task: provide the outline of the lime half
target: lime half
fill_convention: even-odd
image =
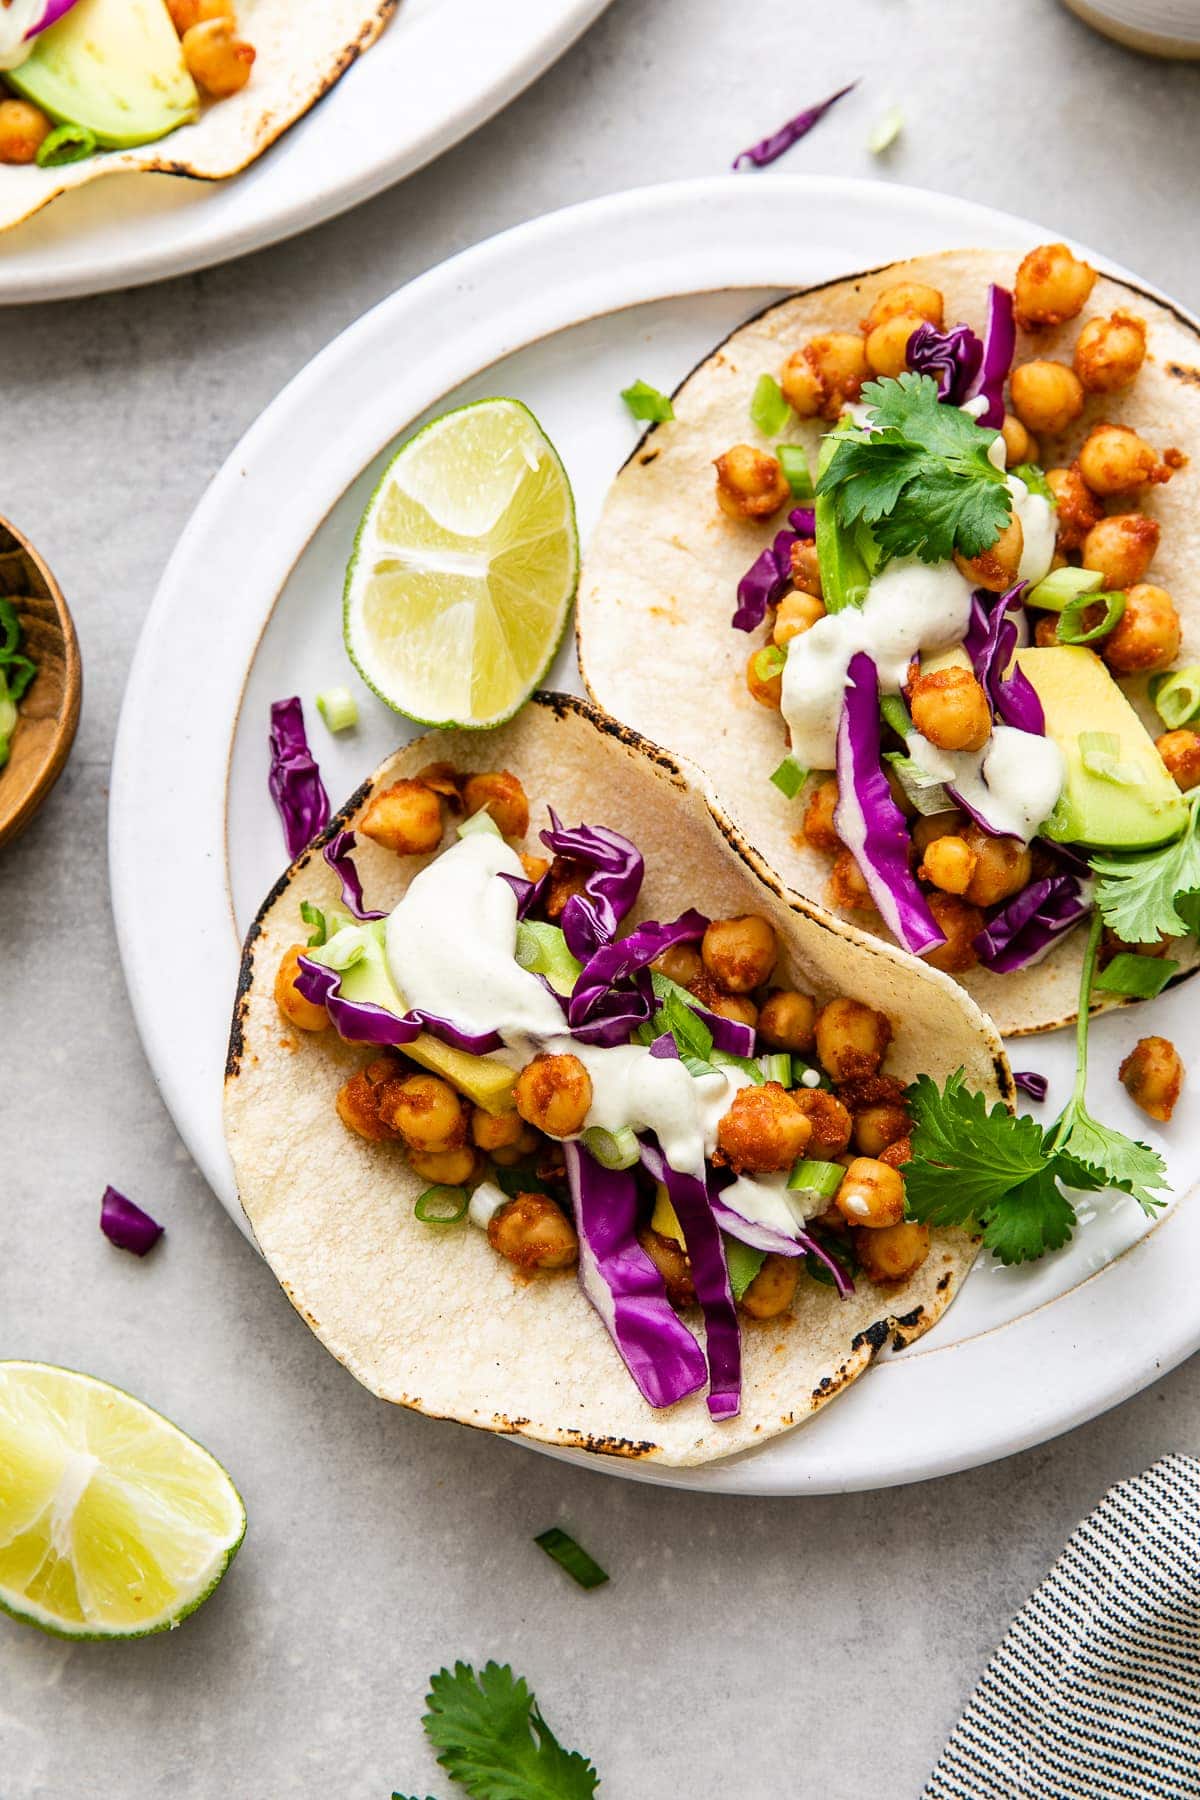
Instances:
[[[245,1530],[244,1507],[226,1472],[208,1453],[155,1411],[101,1380],[61,1368],[28,1362],[0,1362],[0,1608],[48,1631],[74,1638],[135,1637],[176,1625],[214,1590],[239,1546]]]
[[[485,728],[511,717],[544,675],[558,647],[577,585],[579,558],[572,491],[560,458],[531,413],[519,401],[495,397],[454,410],[426,425],[393,457],[363,515],[347,574],[344,607],[345,641],[350,657],[369,686],[394,709],[422,723]]]

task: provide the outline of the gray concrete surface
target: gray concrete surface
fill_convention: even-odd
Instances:
[[[0,314],[5,434],[0,502],[50,557],[75,605],[88,674],[84,722],[67,778],[27,838],[0,856],[3,1192],[0,1208],[0,1352],[88,1368],[148,1397],[211,1446],[237,1475],[252,1521],[243,1554],[220,1594],[177,1635],[124,1646],[63,1646],[0,1621],[0,1796],[382,1800],[393,1791],[448,1796],[418,1727],[427,1673],[454,1657],[509,1659],[532,1680],[559,1735],[593,1754],[612,1798],[915,1795],[968,1691],[1012,1613],[1106,1484],[1200,1438],[1200,1365],[1193,1363],[1091,1427],[1004,1465],[906,1490],[803,1502],[739,1502],[639,1488],[556,1465],[508,1444],[383,1409],[325,1356],[188,1164],[140,1051],[122,985],[107,903],[104,837],[107,767],[126,668],[158,575],[202,488],[261,407],[335,332],[396,285],[476,239],[565,202],[658,179],[711,172],[794,109],[858,74],[863,85],[787,162],[790,169],[873,174],[966,195],[1060,224],[1200,308],[1194,172],[1200,164],[1200,71],[1145,61],[1095,38],[1050,0],[759,0],[621,0],[564,62],[472,141],[402,187],[306,238],[191,279],[98,300]],[[109,1180],[147,1200],[170,1233],[146,1265],[112,1252],[96,1231],[98,1197]],[[545,1562],[530,1536],[560,1519],[614,1572],[610,1588],[584,1597]],[[869,125],[894,100],[908,115],[903,142],[881,166],[863,148]],[[180,1028],[187,1029],[186,944],[180,944]]]

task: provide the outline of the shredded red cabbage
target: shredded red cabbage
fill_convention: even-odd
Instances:
[[[639,924],[627,937],[603,945],[588,959],[575,983],[567,1016],[573,1028],[584,1025],[595,1016],[601,1004],[620,984],[646,968],[669,948],[682,943],[700,941],[710,921],[696,911],[690,909],[670,924],[648,921]],[[648,1009],[641,1017],[649,1017]]]
[[[295,988],[311,1003],[324,1006],[338,1034],[346,1041],[400,1049],[425,1031],[456,1048],[477,1055],[485,1055],[503,1048],[503,1040],[497,1032],[471,1033],[448,1020],[416,1008],[401,1016],[372,1002],[348,1000],[340,995],[341,973],[302,955],[299,959]]]
[[[727,1195],[710,1184],[710,1199],[714,1216],[723,1231],[753,1248],[786,1256],[815,1256],[829,1271],[840,1296],[844,1299],[854,1292],[854,1282],[843,1267],[815,1236],[798,1224],[794,1235],[786,1235],[768,1225],[748,1220],[729,1203]]]
[[[126,1196],[109,1184],[103,1193],[99,1228],[113,1245],[141,1257],[145,1256],[164,1233],[164,1228]]]
[[[802,538],[812,538],[815,533],[815,513],[812,507],[796,507],[790,512],[788,526],[777,533],[771,545],[763,550],[738,584],[737,605],[732,621],[733,628],[746,632],[756,629],[763,621],[769,607],[778,603],[791,585],[791,547]]]
[[[1030,883],[998,912],[972,942],[982,965],[995,972],[1006,973],[1030,966],[1043,959],[1060,937],[1083,920],[1090,911],[1090,903],[1076,877],[1063,873]]]
[[[1029,1070],[1013,1071],[1013,1082],[1019,1090],[1025,1093],[1037,1103],[1045,1100],[1049,1087],[1048,1078],[1039,1072]]]
[[[937,382],[940,400],[959,406],[964,400],[983,360],[983,345],[970,326],[960,324],[945,332],[929,322],[923,322],[909,337],[906,349],[907,366],[912,371],[930,376]]]
[[[981,364],[963,396],[964,401],[984,395],[989,403],[979,420],[981,426],[999,430],[1003,423],[1004,411],[1003,389],[1011,367],[1016,345],[1016,335],[1012,294],[1007,290],[993,283],[989,288],[988,311]]]
[[[269,790],[282,822],[289,856],[295,857],[307,846],[328,821],[330,814],[329,800],[307,740],[300,698],[294,697],[272,703],[271,709]]]
[[[836,772],[839,795],[834,817],[837,834],[854,854],[878,911],[895,937],[910,953],[919,955],[946,942],[909,865],[910,837],[882,768],[878,676],[874,661],[861,650],[851,660],[837,736]]]
[[[803,110],[766,138],[739,153],[731,166],[735,172],[749,166],[761,168],[773,163],[797,142],[807,135],[834,104],[858,84],[853,81],[824,100]]]
[[[709,1381],[708,1410],[715,1420],[734,1418],[740,1409],[741,1383],[741,1341],[737,1313],[729,1278],[723,1242],[704,1180],[672,1169],[659,1148],[643,1142],[641,1160],[653,1178],[665,1186],[683,1232],[695,1293],[703,1313]]]
[[[525,920],[542,902],[549,884],[549,872],[548,870],[535,882],[523,876],[517,876],[505,871],[499,871],[500,878],[506,882],[517,897],[517,920]]]
[[[556,855],[561,855],[585,869],[584,893],[570,896],[560,921],[569,950],[584,965],[597,949],[611,941],[620,922],[635,906],[644,875],[644,859],[631,841],[611,829],[583,824],[565,829],[550,808],[551,827],[540,832],[541,841]]]
[[[356,834],[351,830],[342,830],[324,846],[323,857],[340,880],[344,905],[357,920],[366,921],[386,917],[384,912],[364,909],[361,880],[352,856],[356,843]]]
[[[971,660],[977,678],[989,696],[995,716],[1007,724],[1035,735],[1045,735],[1044,714],[1035,689],[1018,666],[1004,676],[1016,650],[1028,642],[1028,628],[1023,601],[1029,582],[1020,582],[998,597],[977,589],[972,599],[971,620],[963,646]]]
[[[603,1169],[576,1141],[566,1141],[563,1148],[580,1244],[579,1278],[584,1291],[607,1328],[620,1355],[643,1397],[652,1407],[669,1407],[703,1387],[709,1375],[704,1351],[668,1301],[664,1280],[636,1239],[638,1196],[634,1171]]]

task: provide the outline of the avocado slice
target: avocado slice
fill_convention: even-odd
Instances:
[[[496,1058],[468,1053],[423,1032],[416,1040],[403,1046],[402,1054],[434,1073],[442,1076],[471,1102],[490,1114],[497,1115],[515,1111],[513,1091],[517,1072]]]
[[[1062,750],[1068,771],[1062,795],[1042,834],[1055,841],[1126,850],[1150,848],[1177,838],[1187,824],[1188,807],[1141,720],[1099,656],[1083,646],[1053,646],[1018,650],[1016,661],[1036,691],[1043,708],[1046,732]],[[1117,762],[1140,771],[1144,779],[1139,786],[1115,782],[1084,767],[1080,736],[1085,733],[1103,733],[1118,739]]]
[[[29,59],[4,77],[11,86],[58,122],[86,126],[102,148],[125,149],[156,140],[198,117],[200,96],[184,62],[180,40],[163,0],[79,0],[70,12],[38,37]]]
[[[833,495],[818,492],[814,501],[816,547],[823,599],[828,612],[835,613],[847,607],[862,605],[879,560],[878,548],[868,528],[860,522],[853,531],[848,531],[838,522]],[[818,483],[826,471],[837,447],[838,432],[851,428],[852,421],[846,419],[822,440],[818,460]]]

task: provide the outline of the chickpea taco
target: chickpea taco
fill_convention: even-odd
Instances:
[[[842,280],[774,305],[734,333],[684,383],[616,479],[586,559],[579,601],[579,653],[588,690],[608,711],[701,765],[748,838],[787,882],[961,981],[1007,1033],[1050,1029],[1075,1017],[1082,985],[1093,1008],[1149,997],[1196,966],[1200,910],[1200,590],[1194,566],[1196,473],[1187,449],[1200,435],[1200,340],[1193,325],[1160,300],[1094,270],[1060,243],[1025,255],[954,251]],[[1089,925],[1098,910],[1105,932],[1093,946]]]
[[[322,0],[320,5],[296,6],[289,0],[0,0],[0,230],[27,218],[62,193],[111,172],[161,172],[213,180],[235,175],[258,157],[337,82],[359,53],[373,43],[392,15],[399,0]]]
[[[242,1201],[261,1248],[302,1317],[358,1378],[386,1400],[502,1432],[682,1465],[741,1450],[804,1420],[861,1374],[883,1344],[907,1345],[941,1316],[978,1251],[978,1221],[947,1225],[905,1190],[931,1106],[963,1106],[1011,1126],[1012,1079],[993,1029],[955,984],[786,893],[681,767],[580,702],[545,694],[493,734],[432,732],[380,769],[276,884],[247,938],[227,1068],[226,1129]],[[957,1186],[942,1137],[938,1175]]]

